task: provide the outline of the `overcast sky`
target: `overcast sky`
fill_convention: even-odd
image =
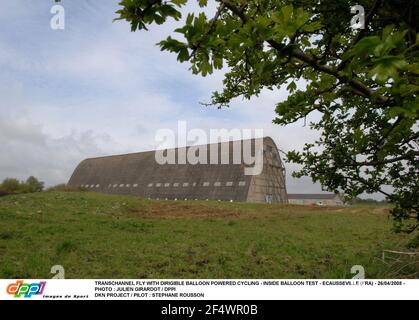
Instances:
[[[287,97],[286,90],[267,91],[251,101],[236,101],[230,108],[221,110],[201,106],[198,102],[209,102],[212,91],[221,88],[222,72],[206,78],[192,75],[187,64],[179,64],[173,54],[161,52],[155,44],[167,36],[174,27],[173,22],[146,32],[131,32],[128,23],[120,21],[113,22],[119,1],[111,0],[65,0],[61,2],[66,10],[66,26],[64,31],[50,29],[52,0],[0,0],[0,178],[13,177],[23,179],[30,175],[35,175],[50,185],[67,182],[76,165],[84,158],[154,149],[159,144],[154,140],[157,130],[164,128],[176,129],[178,120],[186,120],[189,128],[217,129],[226,128],[264,129],[265,135],[271,136],[281,150],[301,149],[304,143],[312,141],[316,136],[300,122],[285,128],[273,124],[275,104]],[[289,193],[320,192],[320,187],[312,184],[310,179],[293,180],[290,175],[295,166],[287,164]]]

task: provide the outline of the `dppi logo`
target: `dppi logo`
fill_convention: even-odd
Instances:
[[[8,294],[13,295],[18,298],[22,297],[26,298],[30,298],[34,295],[39,295],[43,294],[45,288],[46,282],[32,283],[31,284],[25,283],[21,280],[20,280],[15,283],[10,284],[6,289]]]

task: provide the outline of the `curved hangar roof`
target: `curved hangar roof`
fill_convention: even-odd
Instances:
[[[161,165],[156,162],[155,151],[86,159],[78,165],[70,179],[69,186],[85,188],[92,191],[113,194],[133,195],[156,199],[220,200],[225,201],[254,202],[286,202],[285,170],[274,142],[270,137],[264,137],[263,142],[264,165],[262,173],[256,176],[244,175],[246,166],[244,162],[233,164],[233,155],[234,147],[233,142],[215,144],[205,146],[208,151],[218,146],[219,161],[227,149],[229,160],[228,164],[168,164]],[[251,139],[252,155],[254,155],[255,140]],[[177,155],[181,148],[172,149]],[[243,141],[235,141],[241,145],[243,150]],[[209,151],[206,163],[210,163],[209,156]]]

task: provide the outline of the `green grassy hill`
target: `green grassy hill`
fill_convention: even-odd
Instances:
[[[416,277],[418,264],[409,263],[406,268],[390,259],[384,263],[381,259],[382,249],[406,250],[407,236],[394,234],[391,230],[392,223],[388,216],[388,209],[381,207],[331,208],[188,201],[155,201],[123,196],[114,196],[91,193],[64,193],[47,192],[35,194],[0,197],[0,278],[51,278],[50,270],[53,265],[64,265],[67,278],[351,278],[350,268],[354,265],[363,265],[368,278]]]

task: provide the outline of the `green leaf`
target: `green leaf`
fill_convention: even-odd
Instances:
[[[293,93],[297,88],[297,86],[295,82],[293,81],[287,86],[287,90],[291,93]]]
[[[370,55],[374,52],[375,48],[381,43],[381,41],[380,37],[376,36],[370,36],[362,39],[351,49],[346,52],[342,57],[345,61],[346,60],[352,57],[360,57],[364,58],[365,56]]]
[[[171,0],[171,4],[172,3],[178,6],[179,7],[180,7],[186,4],[187,2],[187,0]]]
[[[377,76],[378,80],[384,81],[391,77],[395,79],[398,75],[398,71],[403,69],[407,66],[407,62],[405,61],[403,57],[397,56],[386,56],[381,58],[374,60],[375,67],[372,69],[371,74],[373,76]]]

